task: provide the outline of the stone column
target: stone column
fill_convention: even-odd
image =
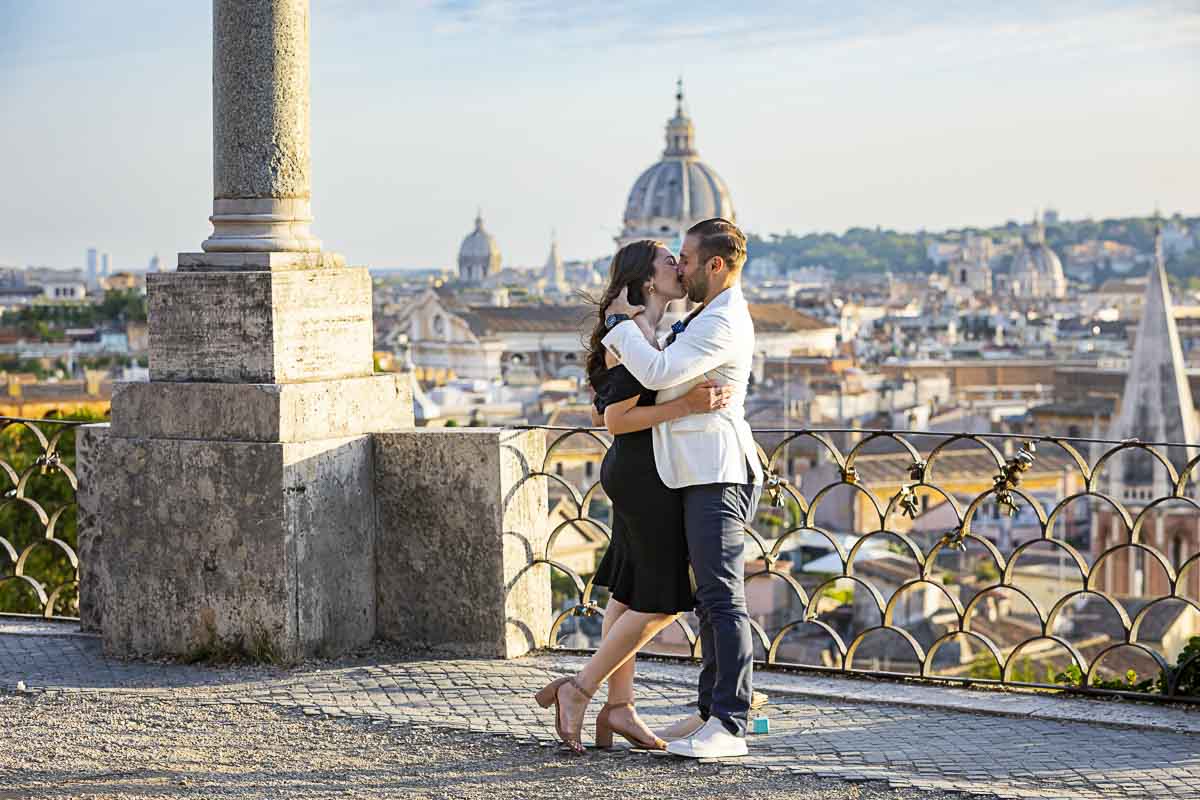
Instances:
[[[180,253],[177,271],[148,275],[150,381],[114,387],[111,424],[86,433],[77,454],[88,488],[80,492],[80,547],[91,555],[80,581],[88,625],[100,628],[107,651],[118,654],[194,656],[240,650],[260,660],[336,653],[369,640],[375,633],[375,513],[371,432],[412,427],[411,389],[406,375],[373,375],[371,281],[365,268],[347,268],[342,257],[322,251],[309,231],[308,0],[214,0],[214,231],[199,253]]]
[[[310,212],[309,4],[307,0],[213,0],[213,123],[214,191],[213,235],[201,245],[205,252],[318,252],[322,244],[309,232]]]

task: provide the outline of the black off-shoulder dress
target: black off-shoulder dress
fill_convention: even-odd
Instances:
[[[597,570],[595,584],[609,587],[613,598],[638,612],[671,614],[693,610],[695,603],[689,574],[681,492],[666,487],[659,476],[654,458],[651,429],[616,435],[601,465],[601,483],[613,506],[612,541]],[[594,383],[596,409],[602,413],[607,406],[637,396],[639,406],[654,405],[656,392],[645,389],[623,365],[617,365],[601,375]]]

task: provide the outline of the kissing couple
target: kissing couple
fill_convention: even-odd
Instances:
[[[677,258],[660,242],[645,239],[625,245],[614,256],[587,357],[587,375],[595,396],[595,411],[614,438],[601,466],[601,483],[613,507],[612,539],[593,581],[610,589],[599,648],[578,674],[554,680],[534,696],[543,709],[554,705],[556,734],[575,754],[584,752],[581,733],[588,702],[603,683],[608,683],[607,700],[596,718],[595,743],[610,748],[614,732],[636,746],[693,758],[735,757],[747,754],[745,739],[752,692],[752,635],[744,591],[744,531],[758,504],[763,475],[744,409],[754,351],[754,328],[740,282],[747,251],[745,235],[734,223],[716,217],[688,229]],[[635,655],[683,612],[696,609],[703,661],[698,679],[698,711],[657,734],[642,722],[634,707]],[[656,330],[669,302],[686,298],[699,305],[660,342]],[[695,579],[694,593],[688,572],[689,562]]]

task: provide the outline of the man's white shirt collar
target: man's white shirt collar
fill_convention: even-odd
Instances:
[[[739,300],[745,301],[740,281],[738,281],[720,293],[709,303],[700,310],[701,315],[705,311],[723,306]]]

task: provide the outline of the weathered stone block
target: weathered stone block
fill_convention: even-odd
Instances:
[[[112,436],[139,437],[258,442],[295,442],[358,435],[381,429],[411,428],[414,423],[411,382],[407,374],[388,373],[359,378],[287,384],[258,384],[154,382],[118,383],[113,386],[112,411]]]
[[[387,432],[374,435],[377,533],[376,542],[379,637],[473,656],[516,657],[542,644],[547,640],[551,616],[549,567],[532,562],[545,549],[547,510],[545,479],[528,477],[540,467],[544,454],[544,437],[537,432],[490,429],[436,430],[422,429],[409,432]]]
[[[100,492],[100,476],[107,470],[103,460],[103,442],[109,434],[109,423],[79,426],[76,430],[77,524],[77,552],[80,576],[79,608],[81,629],[86,632],[97,633],[101,632],[104,584],[99,580],[101,572],[99,565],[102,538],[101,513],[106,499]]]
[[[370,438],[365,436],[300,443],[244,443],[115,437],[95,426],[82,432],[77,457],[81,479],[80,526],[88,557],[79,589],[89,625],[99,624],[106,652],[118,655],[193,656],[227,648],[241,648],[258,658],[293,659],[310,654],[334,654],[369,641],[375,629],[375,586]]]
[[[249,272],[245,271],[173,272],[147,275],[149,306],[149,364],[151,381],[201,381],[246,383],[283,383],[367,376],[373,373],[372,351],[373,341],[370,275],[365,268]]]

